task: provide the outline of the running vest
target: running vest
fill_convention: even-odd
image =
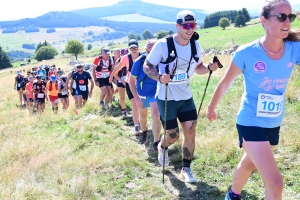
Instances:
[[[53,85],[52,86],[53,82],[51,80],[50,82],[49,91],[52,91],[53,87],[52,89]],[[58,81],[56,79],[55,84],[56,82],[55,87],[57,91],[58,89]]]
[[[96,72],[100,72],[104,66],[103,64],[103,60],[102,56],[99,56],[99,62],[97,67],[96,68]],[[109,62],[109,66],[105,68],[109,69],[107,70],[110,71],[111,71],[112,67],[111,58],[110,55],[108,58]]]
[[[165,72],[168,73],[169,73],[169,65],[173,64],[175,64],[175,69],[171,75],[171,79],[173,78],[177,68],[177,63],[176,61],[176,65],[174,61],[175,61],[177,57],[177,52],[175,47],[174,40],[172,35],[170,35],[166,37],[166,38],[168,50],[168,57],[165,62],[160,62],[160,63],[165,65]],[[191,54],[191,58],[190,58],[188,67],[186,72],[188,76],[188,72],[190,68],[190,64],[193,58],[197,63],[199,60],[199,56],[197,55],[197,51],[195,41],[196,38],[194,37],[193,36],[190,40]],[[188,77],[189,79],[189,76]]]
[[[133,61],[131,53],[126,54],[128,55],[129,65],[129,70],[128,70],[130,73],[134,62]],[[139,56],[138,57],[142,54],[139,52]]]

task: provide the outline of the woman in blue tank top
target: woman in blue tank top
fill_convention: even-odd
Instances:
[[[277,145],[279,141],[279,132],[284,113],[285,93],[293,69],[295,64],[300,64],[300,32],[294,32],[290,30],[291,24],[295,19],[296,15],[292,13],[292,9],[288,0],[270,0],[263,7],[260,14],[260,19],[265,31],[265,36],[239,48],[233,55],[232,61],[225,75],[218,85],[209,104],[206,114],[209,120],[212,121],[216,119],[215,107],[228,90],[237,76],[242,73],[244,80],[244,92],[239,111],[237,115],[236,124],[239,136],[240,146],[245,150],[245,154],[234,172],[231,190],[226,195],[225,200],[237,200],[241,199],[240,195],[243,188],[250,176],[253,170],[257,169],[264,182],[265,188],[265,199],[272,200],[278,200],[282,199],[283,181],[272,151],[271,145]]]

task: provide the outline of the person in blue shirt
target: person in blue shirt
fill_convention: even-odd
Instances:
[[[134,99],[139,110],[139,117],[142,133],[140,136],[139,144],[143,144],[146,142],[148,134],[147,127],[147,119],[148,109],[150,106],[152,118],[152,130],[154,138],[153,148],[157,152],[157,146],[159,142],[159,138],[161,129],[159,113],[157,102],[155,97],[157,85],[157,81],[152,79],[144,73],[143,69],[143,65],[146,57],[150,52],[155,43],[155,40],[149,40],[146,45],[146,54],[141,55],[134,63],[131,71],[131,75],[129,79],[129,83],[130,89],[134,97]]]
[[[47,80],[46,79],[46,70],[42,68],[44,67],[40,66],[39,66],[37,71],[37,75],[41,76],[43,81]]]
[[[235,78],[242,73],[244,80],[244,93],[242,97],[240,108],[237,115],[236,122],[240,147],[243,147],[245,154],[234,172],[231,190],[227,192],[225,200],[237,200],[241,199],[240,194],[242,190],[249,178],[253,170],[257,169],[264,182],[265,188],[265,200],[282,200],[283,180],[273,154],[271,146],[279,144],[279,134],[280,128],[284,114],[285,102],[285,92],[295,64],[300,64],[300,32],[295,32],[291,30],[291,24],[297,16],[291,12],[293,11],[288,0],[272,0],[267,2],[262,8],[260,15],[260,20],[265,31],[264,36],[250,43],[240,47],[233,55],[231,63],[225,75],[220,82],[217,87],[208,106],[206,113],[207,118],[211,121],[215,120],[217,116],[215,109],[218,103],[231,86]]]
[[[70,84],[72,86],[74,81],[76,82],[76,93],[78,102],[77,107],[78,108],[82,108],[86,103],[89,96],[91,99],[93,89],[94,87],[94,83],[91,76],[89,72],[83,70],[83,64],[76,64],[77,72],[73,73],[72,78]],[[88,81],[90,81],[91,85],[91,90],[89,91],[88,85]],[[72,92],[72,88],[71,86],[70,89],[71,94]]]

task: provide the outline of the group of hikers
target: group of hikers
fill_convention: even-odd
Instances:
[[[63,99],[69,92],[77,98],[76,107],[80,109],[91,95],[95,85],[101,89],[99,104],[104,108],[108,108],[115,92],[112,83],[116,84],[120,99],[120,105],[123,117],[127,115],[125,100],[125,90],[131,103],[132,113],[134,124],[134,135],[139,136],[139,143],[144,144],[148,138],[147,120],[148,108],[150,108],[152,117],[153,149],[158,151],[158,162],[164,166],[169,166],[168,148],[180,138],[178,119],[183,133],[182,150],[182,162],[181,177],[187,182],[196,182],[191,169],[191,164],[195,147],[196,126],[198,118],[190,84],[190,79],[195,73],[200,75],[210,73],[218,69],[218,63],[210,62],[204,65],[201,55],[201,50],[195,31],[197,24],[195,14],[187,9],[177,13],[176,24],[177,33],[157,41],[149,40],[146,45],[144,53],[139,52],[139,46],[137,40],[129,40],[128,45],[129,52],[114,48],[112,57],[108,48],[103,48],[100,55],[95,58],[91,74],[83,70],[83,66],[79,64],[67,75],[58,76],[52,75],[44,77],[37,75],[35,84],[33,75],[29,76],[29,83],[25,86],[29,99],[34,96],[36,104],[44,108],[44,101],[48,94],[53,111],[57,112],[57,98]],[[232,55],[232,59],[227,71],[216,88],[206,110],[206,116],[211,121],[216,120],[217,116],[216,108],[218,103],[229,89],[237,76],[242,74],[244,78],[244,90],[239,111],[235,120],[239,138],[239,146],[245,150],[244,155],[234,172],[231,189],[226,193],[225,200],[241,200],[241,192],[253,170],[258,170],[264,182],[265,188],[265,200],[282,200],[283,181],[272,151],[272,145],[277,145],[279,141],[279,132],[284,112],[284,96],[288,81],[284,82],[279,80],[289,80],[295,64],[300,64],[300,32],[292,31],[291,24],[296,17],[288,0],[270,0],[263,6],[260,15],[260,20],[265,31],[264,36],[248,44],[242,46]],[[164,133],[160,139],[161,127],[165,128]],[[67,109],[69,104],[66,100],[63,109]],[[19,83],[19,74],[15,80]],[[89,91],[88,85],[90,81],[91,86]],[[266,79],[279,81],[266,81]],[[18,89],[22,87],[18,85]]]

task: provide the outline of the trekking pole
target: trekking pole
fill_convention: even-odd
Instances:
[[[167,112],[167,100],[168,88],[168,84],[165,84],[165,101],[164,116],[164,142],[163,147],[164,145],[163,154],[163,183],[164,185],[164,181],[165,167],[165,155],[166,139],[166,128]],[[168,74],[169,74],[169,66],[168,64],[165,68],[165,73]]]
[[[199,115],[202,105],[206,92],[210,79],[212,72],[212,70],[208,69],[210,70],[208,80],[207,80],[204,92],[202,98],[199,109],[198,108],[197,118],[198,120]],[[218,56],[214,56],[213,61],[213,63],[217,63],[216,62],[218,63],[218,68],[222,68],[223,66],[220,62],[218,58],[216,57]]]

